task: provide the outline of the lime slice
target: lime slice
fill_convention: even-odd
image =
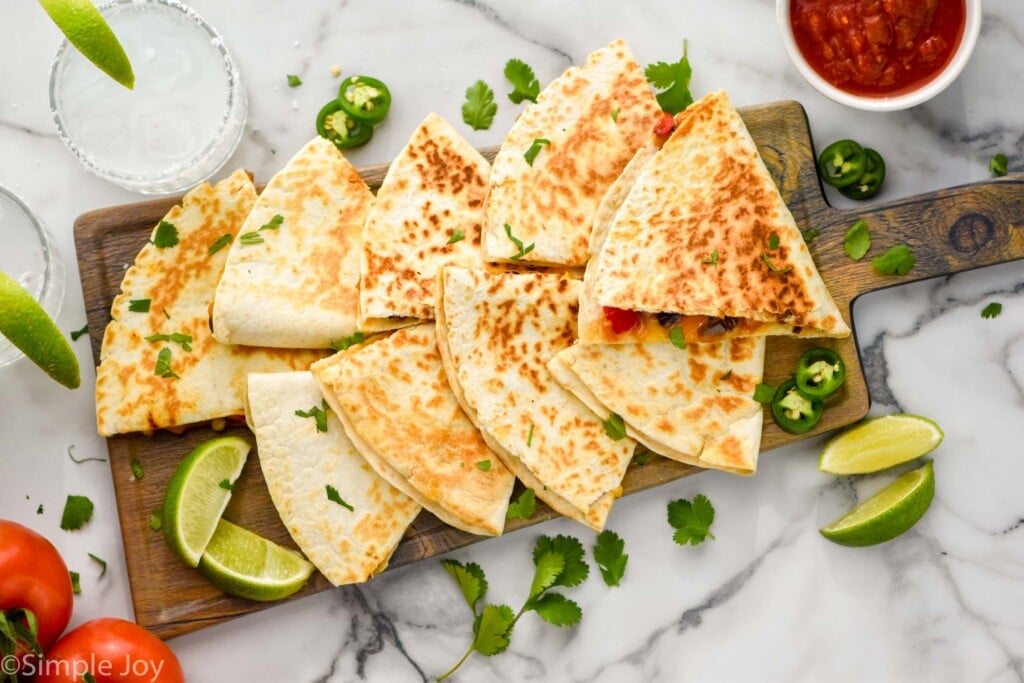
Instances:
[[[826,444],[819,458],[819,470],[832,474],[863,474],[883,470],[917,458],[934,450],[943,440],[943,432],[935,422],[923,417],[906,414],[893,414],[864,421],[840,433]]]
[[[121,44],[102,15],[91,0],[39,0],[40,4],[71,44],[96,66],[120,84],[133,90],[135,78],[131,64]]]
[[[220,520],[199,564],[199,571],[212,583],[226,593],[259,601],[271,601],[288,597],[303,587],[313,571],[314,566],[297,553],[276,544],[254,533],[225,520]]]
[[[931,504],[934,493],[933,461],[929,461],[922,467],[903,474],[891,484],[863,502],[851,511],[820,531],[823,536],[839,544],[850,546],[867,546],[882,543],[898,536],[913,526],[924,514]]]
[[[165,496],[162,528],[167,542],[172,551],[190,566],[198,566],[201,558],[231,497],[230,488],[221,485],[226,479],[232,486],[242,470],[251,445],[239,437],[222,437],[205,442],[197,447],[182,460],[172,477]]]
[[[80,369],[77,359],[68,341],[47,313],[33,297],[13,279],[0,271],[0,333],[52,378],[67,388],[76,389],[81,385]]]

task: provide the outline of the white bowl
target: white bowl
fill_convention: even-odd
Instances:
[[[982,22],[982,0],[965,0],[966,15],[963,36],[956,51],[941,73],[915,90],[892,96],[864,96],[852,94],[833,85],[820,76],[807,62],[796,43],[790,20],[790,0],[777,0],[776,11],[777,22],[787,53],[801,75],[822,94],[835,101],[854,108],[869,111],[893,111],[905,109],[921,104],[943,91],[958,77],[967,63],[976,44]]]

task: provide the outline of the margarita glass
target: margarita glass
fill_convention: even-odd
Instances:
[[[65,40],[58,51],[50,70],[50,105],[61,139],[88,171],[128,189],[147,194],[170,194],[185,191],[214,174],[233,153],[242,136],[247,112],[247,100],[240,76],[219,34],[193,10],[176,0],[116,0],[100,5],[99,10],[119,38],[131,62],[136,76],[134,90],[128,90],[107,76]]]

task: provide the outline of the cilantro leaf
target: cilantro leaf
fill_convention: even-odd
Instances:
[[[506,64],[504,68],[504,75],[513,85],[514,90],[507,95],[514,104],[520,104],[525,98],[535,103],[540,91],[539,83],[532,68],[520,59],[512,58]]]
[[[615,413],[610,413],[609,417],[602,422],[605,432],[612,440],[616,441],[621,440],[627,436],[624,422],[622,417]]]
[[[869,250],[871,246],[871,237],[866,222],[862,220],[857,220],[845,234],[844,243],[844,250],[849,257],[853,260],[860,260]]]
[[[810,244],[816,237],[820,235],[820,229],[812,228],[801,232],[801,234],[806,244]]]
[[[710,256],[702,259],[702,264],[711,265],[717,265],[719,258],[719,253],[717,249],[712,252]]]
[[[545,138],[535,138],[529,148],[524,154],[524,158],[529,166],[533,167],[533,163],[540,151],[542,146],[550,145],[550,141]]]
[[[176,246],[179,242],[179,237],[178,230],[174,224],[161,220],[158,225],[153,236],[152,243],[158,248],[162,249]]]
[[[560,554],[564,560],[564,568],[552,585],[557,585],[567,587],[573,587],[583,582],[589,574],[589,566],[584,559],[585,550],[579,540],[571,536],[560,535],[553,537],[541,536],[537,539],[533,552],[533,558],[536,566],[542,556],[550,552]]]
[[[174,372],[171,366],[171,357],[172,353],[170,347],[164,347],[158,354],[154,374],[163,378],[181,378],[178,374]]]
[[[94,505],[88,497],[77,495],[68,495],[65,504],[61,519],[60,525],[61,529],[68,531],[74,531],[80,529],[91,520],[94,509]]]
[[[72,341],[77,341],[81,337],[88,333],[88,323],[80,329],[72,331],[70,333],[70,337]]]
[[[331,348],[337,351],[344,351],[357,344],[363,343],[366,339],[365,335],[361,332],[358,331],[349,337],[336,341],[331,342]]]
[[[448,245],[454,244],[461,241],[465,239],[465,235],[461,229],[455,228],[451,236],[446,243]]]
[[[759,383],[755,388],[753,399],[762,404],[770,404],[773,399],[776,388],[764,383]]]
[[[654,453],[641,444],[638,444],[634,453],[631,463],[637,466],[645,466]]]
[[[42,515],[44,512],[44,508],[43,504],[39,504],[37,508],[36,513],[38,515]]]
[[[618,586],[624,574],[629,557],[624,551],[624,542],[614,531],[604,530],[597,537],[593,550],[594,559],[600,571],[605,582],[609,586]]]
[[[474,622],[474,639],[471,649],[476,651],[486,656],[492,656],[505,651],[509,644],[510,631],[516,616],[508,605],[498,605],[486,604],[483,608],[481,613]]]
[[[163,517],[163,508],[162,506],[155,509],[151,514],[149,520],[149,526],[154,531],[158,531],[162,529]]]
[[[564,570],[566,560],[559,552],[548,551],[534,559],[536,567],[529,595],[530,601],[552,586]]]
[[[297,416],[305,418],[314,418],[316,426],[316,431],[320,433],[325,433],[328,431],[327,414],[328,406],[326,400],[322,400],[321,407],[314,406],[307,411],[297,410],[293,413]]]
[[[462,117],[464,122],[474,130],[485,130],[490,127],[497,111],[497,106],[494,100],[494,92],[484,81],[478,80],[465,91],[465,101],[462,106]]]
[[[105,574],[107,570],[107,562],[98,556],[88,552],[88,557],[89,557],[98,563],[101,567],[101,571],[98,578],[102,578]]]
[[[231,243],[233,237],[230,233],[226,233],[220,237],[208,247],[208,255],[213,255]]]
[[[533,489],[528,488],[523,491],[517,499],[509,504],[506,515],[506,519],[528,519],[533,516],[536,508],[536,495]]]
[[[190,335],[175,332],[171,334],[156,334],[150,335],[144,338],[147,342],[169,342],[178,343],[184,351],[188,352],[192,351],[191,343],[193,339]]]
[[[991,158],[989,165],[989,171],[996,177],[1001,177],[1007,175],[1008,169],[1008,157],[1004,154],[998,153]]]
[[[617,107],[612,110],[611,115],[612,120],[617,123],[620,111],[620,107]]]
[[[289,87],[293,88],[302,85],[302,81],[298,75],[291,74],[287,74],[287,83]]]
[[[476,463],[478,469],[484,472],[488,472],[491,467],[491,459],[484,459],[486,460],[481,460]]]
[[[514,236],[512,232],[512,229],[509,223],[505,223],[504,228],[505,232],[508,237],[518,249],[517,253],[512,255],[510,258],[514,260],[518,260],[533,250],[535,245],[532,243],[525,247],[522,241]]]
[[[334,486],[327,484],[325,487],[327,497],[329,501],[336,503],[349,510],[354,512],[354,507],[342,499],[338,491]]]
[[[693,72],[687,56],[688,47],[687,41],[683,40],[683,55],[679,62],[673,63],[659,62],[649,65],[645,70],[645,75],[649,83],[657,90],[662,90],[656,94],[657,101],[662,110],[674,115],[683,110],[694,101],[688,87]]]
[[[235,490],[235,484],[226,478],[224,478],[219,482],[218,486],[223,489],[232,492]]]
[[[77,595],[81,593],[80,580],[80,574],[75,571],[69,571],[69,575],[72,587],[73,594]]]
[[[907,246],[901,244],[889,248],[885,253],[878,257],[872,259],[872,265],[875,271],[881,274],[896,275],[902,276],[907,274],[912,268],[916,262],[916,258]]]
[[[259,244],[264,242],[264,238],[260,235],[258,231],[254,231],[250,232],[242,233],[239,238],[240,245],[250,245]]]
[[[151,303],[151,299],[133,299],[129,301],[129,312],[139,312],[146,313],[150,311]]]
[[[130,467],[133,474],[135,480],[141,480],[144,475],[143,469],[140,462],[137,458],[132,458],[130,462]]]
[[[669,329],[669,338],[673,345],[681,349],[685,348],[686,344],[683,332],[681,326],[675,325]]]
[[[464,564],[455,560],[445,559],[441,563],[458,585],[468,606],[475,615],[476,613],[476,604],[485,596],[488,586],[483,570],[479,565],[472,562]]]
[[[268,222],[262,225],[259,229],[259,231],[266,230],[276,230],[283,224],[284,218],[281,214],[275,214]]]
[[[1002,304],[997,302],[992,302],[985,306],[981,313],[981,317],[987,319],[992,319],[998,317],[1002,311]]]
[[[769,239],[768,246],[769,250],[774,250],[778,248],[780,243],[780,239],[777,234],[772,234]]]
[[[582,616],[582,611],[578,604],[558,593],[547,593],[530,602],[530,609],[535,612],[545,621],[559,627],[572,626],[578,624]]]
[[[708,537],[714,540],[715,536],[709,531],[714,519],[714,509],[707,497],[699,493],[692,502],[683,498],[668,503],[668,522],[676,530],[673,539],[680,545],[697,545],[701,543]]]

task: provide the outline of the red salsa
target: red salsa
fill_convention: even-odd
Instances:
[[[796,42],[805,59],[820,76],[838,88],[856,95],[885,96],[911,91],[931,80],[942,71],[958,48],[964,32],[966,7],[964,0],[791,0],[791,22]]]

